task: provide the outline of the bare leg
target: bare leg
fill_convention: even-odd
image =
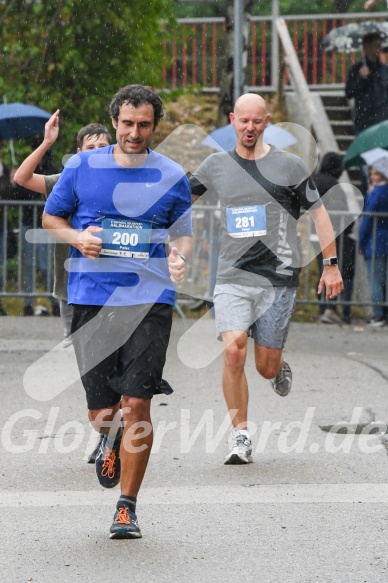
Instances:
[[[241,429],[247,429],[248,391],[248,386],[244,370],[247,351],[247,334],[241,330],[222,333],[222,337],[224,346],[223,390],[226,403],[231,415],[232,425]],[[232,410],[237,411],[233,417]]]
[[[100,434],[100,439],[97,449],[94,456],[94,461],[96,464],[96,471],[98,480],[103,487],[110,488],[115,486],[119,483],[120,477],[119,440],[115,441],[121,425],[120,402],[111,408],[96,410],[89,410],[89,418],[93,426]],[[102,440],[101,436],[105,436]]]
[[[89,410],[88,413],[89,419],[92,425],[97,432],[108,435],[110,433],[113,438],[117,433],[120,427],[120,415],[117,413],[120,409],[120,403],[119,403],[110,408],[95,410]]]
[[[255,349],[254,349],[256,369],[265,379],[271,379],[275,377],[279,372],[283,364],[283,349],[270,348],[264,347],[255,343]]]
[[[270,383],[275,393],[282,397],[286,397],[290,392],[292,385],[292,372],[290,366],[284,362],[283,355],[283,349],[279,349],[267,348],[259,345],[255,345],[255,361],[257,370],[265,379],[271,379]]]
[[[121,468],[121,474],[120,485],[122,494],[136,498],[145,474],[153,442],[153,431],[150,413],[151,400],[131,397],[123,397],[122,402],[122,412],[125,426],[120,450]]]
[[[94,410],[89,410],[89,418],[94,428],[101,433],[109,434],[114,438],[120,427],[120,418],[122,414],[124,422],[124,427],[120,450],[121,472],[120,482],[122,494],[136,498],[146,470],[153,441],[153,432],[150,411],[151,400],[123,396],[122,401],[121,415],[119,403],[110,409]]]

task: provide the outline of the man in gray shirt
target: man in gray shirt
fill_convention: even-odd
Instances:
[[[343,288],[342,278],[338,268],[334,235],[330,220],[306,165],[299,157],[264,143],[263,133],[270,119],[265,100],[258,95],[245,94],[238,99],[230,119],[236,131],[237,143],[235,150],[210,155],[199,167],[190,179],[194,202],[208,191],[219,198],[221,211],[220,250],[214,300],[217,331],[224,345],[223,391],[232,422],[232,447],[225,459],[225,464],[243,464],[251,462],[252,445],[247,425],[248,411],[248,385],[244,370],[247,351],[248,334],[253,336],[256,368],[263,377],[270,380],[273,389],[279,396],[287,396],[291,388],[292,375],[290,366],[284,361],[283,351],[294,306],[299,274],[297,235],[296,225],[302,206],[311,213],[321,246],[325,266],[317,289],[320,294],[326,287],[326,298],[335,298]]]

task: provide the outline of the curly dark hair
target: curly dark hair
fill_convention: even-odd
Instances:
[[[109,107],[110,116],[117,122],[118,119],[120,107],[125,104],[129,104],[136,108],[142,105],[148,104],[152,106],[154,111],[154,122],[156,126],[164,114],[162,101],[159,96],[151,87],[138,84],[133,84],[121,88],[113,97]]]

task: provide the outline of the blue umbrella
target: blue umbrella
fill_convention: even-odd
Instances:
[[[46,121],[50,118],[51,114],[36,106],[20,103],[6,103],[0,105],[0,139],[3,140],[21,139],[36,135],[43,133]]]
[[[230,124],[229,124],[211,132],[201,143],[202,145],[207,146],[216,150],[221,151],[234,149],[236,145],[236,136],[234,127]],[[279,148],[285,148],[297,143],[295,136],[285,129],[280,126],[269,123],[264,132],[264,142],[275,146]]]

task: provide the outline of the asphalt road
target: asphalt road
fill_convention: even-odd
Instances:
[[[153,401],[154,449],[138,501],[138,517],[144,538],[133,541],[112,541],[107,537],[119,491],[104,491],[98,484],[93,466],[84,461],[97,439],[87,422],[83,390],[76,374],[73,350],[60,347],[61,327],[58,318],[0,318],[0,367],[1,385],[0,580],[11,583],[87,582],[104,583],[112,581],[214,583],[242,581],[263,583],[362,582],[387,581],[388,469],[386,424],[388,420],[388,328],[338,327],[310,324],[292,324],[285,353],[295,375],[291,395],[281,400],[255,371],[251,344],[247,367],[255,462],[246,466],[223,466],[223,459],[227,451],[228,425],[221,389],[222,356],[214,339],[213,320],[175,320],[165,376],[176,392],[170,397],[158,396]]]

